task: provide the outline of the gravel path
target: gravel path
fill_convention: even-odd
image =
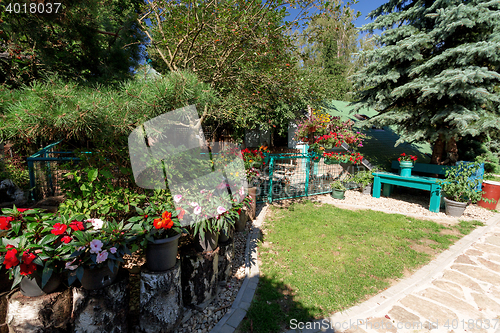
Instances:
[[[449,223],[458,222],[458,219],[446,215],[443,210],[438,213],[433,213],[428,210],[429,204],[429,192],[409,189],[405,193],[399,194],[394,194],[390,197],[375,198],[369,195],[364,195],[357,191],[346,191],[344,200],[335,199],[328,195],[313,196],[313,200],[336,205],[343,208],[355,209],[356,207],[361,208],[382,211],[389,213],[397,213],[435,220]],[[494,215],[494,212],[475,205],[469,205],[466,209],[464,213],[459,219],[462,220],[478,220],[484,222]]]

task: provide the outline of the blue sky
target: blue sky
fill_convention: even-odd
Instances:
[[[361,16],[355,21],[355,25],[356,27],[360,27],[365,24],[366,24],[372,21],[368,19],[366,21],[365,18],[368,14],[368,13],[377,8],[381,5],[389,1],[385,0],[358,0],[360,1],[356,4],[352,5],[351,7],[361,12]]]

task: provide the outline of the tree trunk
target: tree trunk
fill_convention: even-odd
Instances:
[[[445,143],[443,140],[443,135],[441,134],[434,144],[433,148],[433,152],[431,158],[431,164],[438,164],[438,165],[442,164],[443,159],[443,155],[445,148]]]
[[[16,333],[59,333],[67,332],[69,321],[71,314],[71,290],[67,289],[64,291],[51,293],[46,295],[35,297],[28,297],[24,296],[19,292],[15,292],[8,301],[8,306],[6,322],[9,328],[9,332]]]
[[[102,289],[96,290],[86,290],[82,288],[73,288],[73,311],[72,315],[74,322],[74,333],[123,333],[128,331],[127,318],[129,310],[129,301],[130,295],[128,285],[128,271],[120,271],[116,282]]]
[[[447,143],[446,145],[447,157],[447,163],[445,164],[455,164],[455,163],[458,159],[458,149],[457,145],[456,140],[455,138],[450,138]]]
[[[159,333],[172,332],[178,324],[182,318],[183,310],[180,261],[171,269],[163,272],[153,272],[146,270],[141,271],[140,292],[140,328],[142,332],[149,333]]]

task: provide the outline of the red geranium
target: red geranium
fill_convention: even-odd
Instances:
[[[4,264],[6,269],[9,269],[19,264],[19,261],[16,255],[17,255],[17,250],[10,245],[9,245],[5,248],[10,248],[7,252],[5,256],[3,264]]]
[[[85,226],[84,226],[83,222],[75,220],[73,220],[69,225],[72,230],[75,231],[81,231],[85,230]]]
[[[11,228],[10,220],[11,222],[13,219],[12,217],[8,217],[0,216],[0,229],[3,230],[7,230]]]
[[[51,233],[55,235],[60,235],[64,233],[66,231],[67,227],[65,224],[57,223],[53,225],[55,226],[54,227],[52,231],[51,229]]]

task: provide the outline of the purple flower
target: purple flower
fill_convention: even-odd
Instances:
[[[110,250],[111,253],[114,254],[118,251],[117,250],[116,247],[111,247]]]

